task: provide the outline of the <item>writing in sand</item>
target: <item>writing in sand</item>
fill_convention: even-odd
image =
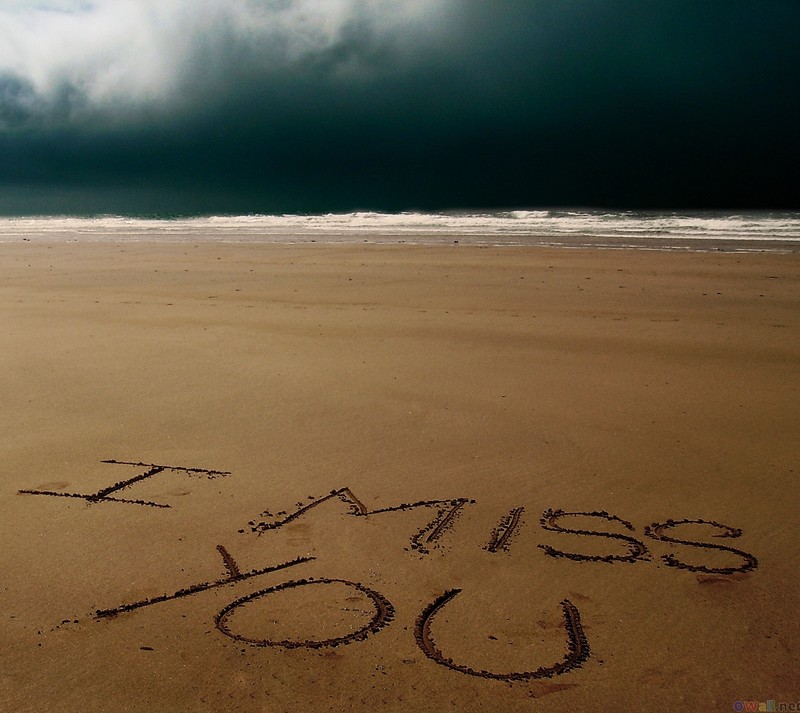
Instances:
[[[341,576],[293,578],[229,601],[213,618],[218,633],[244,645],[286,649],[322,649],[363,642],[392,624],[396,606],[376,588]],[[542,531],[570,536],[568,542],[592,542],[592,547],[563,549],[549,544],[537,544],[544,556],[577,563],[628,564],[655,562],[677,570],[728,577],[757,569],[757,559],[747,551],[705,539],[709,537],[733,539],[743,535],[739,528],[712,520],[685,518],[669,519],[644,526],[640,537],[630,521],[604,510],[573,512],[548,508],[538,517]],[[264,511],[236,531],[240,535],[262,537],[302,518],[313,517],[313,511],[325,502],[338,501],[346,505],[346,514],[358,518],[385,516],[413,510],[431,511],[430,520],[409,534],[407,552],[424,558],[437,548],[476,501],[466,497],[421,500],[369,510],[352,489],[343,486],[319,497],[310,496],[290,511]],[[591,652],[578,607],[566,597],[560,602],[565,650],[562,658],[518,671],[491,671],[471,665],[436,641],[434,631],[436,619],[463,591],[459,588],[449,588],[437,594],[417,615],[413,631],[416,644],[430,661],[465,675],[511,682],[565,675],[588,660]],[[337,621],[337,634],[267,637],[253,630],[252,618],[242,615],[258,601],[260,606],[283,593],[314,591],[315,601],[329,597],[336,599],[346,593],[348,601],[358,601],[365,615],[343,626]],[[129,493],[138,484],[159,476],[199,476],[211,479],[229,476],[229,471],[129,461],[105,460],[108,464],[136,468],[137,474],[89,494],[49,490],[21,489],[22,494],[83,499],[87,503],[169,508],[169,503],[137,498]],[[312,556],[302,556],[243,571],[224,544],[216,545],[227,575],[215,580],[190,583],[175,592],[158,594],[92,612],[96,620],[109,619],[167,602],[303,565],[317,559]],[[520,505],[506,512],[487,535],[484,550],[496,556],[509,552],[525,523],[526,506]],[[697,560],[698,553],[714,554],[713,561]],[[655,556],[650,549],[656,546],[669,550]],[[607,552],[597,545],[608,544]]]

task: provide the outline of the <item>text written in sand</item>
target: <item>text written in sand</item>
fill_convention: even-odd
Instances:
[[[231,600],[213,617],[217,631],[235,642],[256,647],[290,649],[323,649],[364,641],[390,626],[395,616],[395,605],[376,588],[344,577],[307,577],[289,580]],[[409,511],[429,510],[432,514],[427,523],[410,531],[407,551],[422,558],[431,554],[476,501],[467,497],[419,500],[370,510],[348,486],[297,504],[294,510],[264,511],[237,532],[241,535],[265,536],[299,519],[312,516],[315,509],[326,503],[344,503],[347,515],[360,518],[396,516]],[[463,592],[460,588],[448,588],[437,595],[418,613],[413,630],[415,643],[429,660],[456,673],[505,682],[525,681],[563,675],[583,665],[591,655],[578,607],[566,598],[561,601],[565,653],[560,660],[519,671],[491,671],[466,663],[466,656],[445,650],[446,646],[437,642],[434,632],[436,618]],[[543,532],[593,545],[594,551],[580,551],[582,547],[563,549],[548,543],[537,544],[546,556],[578,563],[615,564],[653,561],[652,553],[631,522],[604,510],[569,512],[548,507],[538,520]],[[705,540],[710,537],[734,539],[743,535],[741,529],[712,520],[684,518],[655,522],[643,528],[644,537],[658,546],[671,548],[657,559],[670,567],[704,574],[737,575],[757,569],[758,560],[747,551]],[[287,594],[301,592],[334,599],[345,590],[349,600],[362,601],[363,619],[333,636],[325,626],[319,635],[291,636],[267,636],[249,630],[253,620],[245,612]],[[110,619],[154,606],[315,562],[315,556],[300,556],[274,564],[243,570],[225,545],[216,545],[227,576],[191,584],[175,591],[151,596],[94,612],[94,619]],[[137,474],[89,494],[35,489],[19,490],[23,494],[78,498],[90,504],[111,503],[168,508],[168,503],[129,497],[133,486],[164,473],[212,478],[231,475],[228,471],[109,459],[102,463],[137,468]],[[503,514],[489,534],[483,549],[493,555],[508,554],[524,526],[526,507],[520,505]],[[673,551],[677,546],[718,558],[709,563]],[[468,622],[448,620],[448,626],[469,629]],[[597,546],[601,543],[611,551],[597,553]]]

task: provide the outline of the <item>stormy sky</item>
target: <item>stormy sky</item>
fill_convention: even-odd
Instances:
[[[800,2],[793,0],[82,0],[0,1],[0,214],[69,213],[192,214],[573,207],[669,209],[800,209]]]

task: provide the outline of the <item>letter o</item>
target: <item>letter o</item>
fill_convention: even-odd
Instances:
[[[215,623],[218,630],[232,639],[252,645],[264,647],[302,648],[318,648],[331,647],[363,640],[388,625],[394,617],[394,605],[380,593],[361,584],[341,579],[324,578],[316,579],[311,578],[289,581],[271,588],[260,590],[231,602],[216,615]],[[376,612],[369,622],[357,630],[343,636],[319,640],[279,640],[251,638],[232,630],[228,624],[228,620],[232,613],[240,607],[255,600],[263,598],[280,591],[306,586],[319,586],[340,583],[357,590],[371,600]]]

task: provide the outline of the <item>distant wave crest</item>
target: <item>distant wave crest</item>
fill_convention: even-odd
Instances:
[[[348,213],[308,215],[264,215],[218,216],[167,219],[112,216],[83,218],[61,217],[0,218],[0,242],[40,239],[86,241],[156,240],[161,241],[294,242],[405,242],[431,244],[457,241],[466,243],[500,245],[534,245],[702,249],[703,241],[721,241],[732,245],[765,243],[794,250],[800,248],[800,213],[686,214],[552,210],[514,210],[493,212],[429,213],[418,212],[388,213],[361,211]]]

